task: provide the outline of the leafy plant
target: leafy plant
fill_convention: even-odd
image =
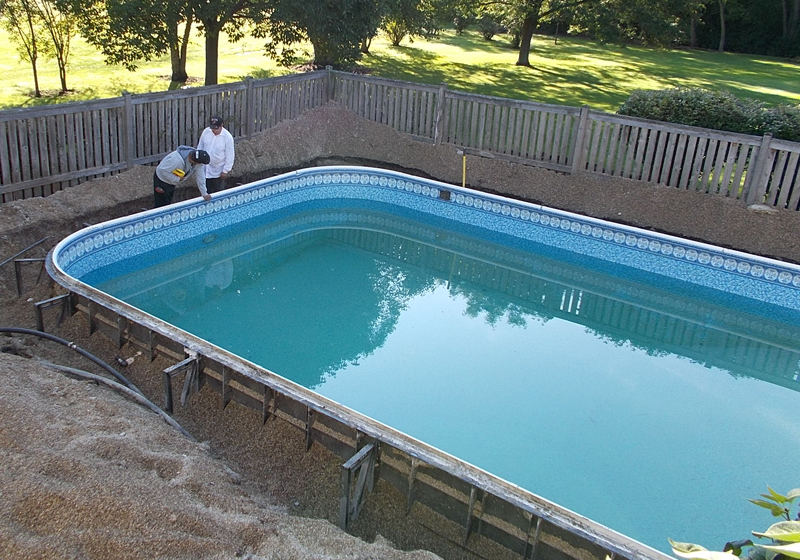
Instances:
[[[760,495],[761,499],[749,499],[751,503],[769,510],[774,517],[780,517],[784,520],[772,525],[764,532],[753,531],[753,535],[759,538],[769,540],[770,544],[755,543],[749,539],[726,543],[722,551],[710,551],[699,545],[668,540],[676,556],[690,560],[781,560],[785,557],[800,559],[800,512],[795,507],[794,500],[800,496],[800,488],[793,489],[785,495],[778,493],[768,486],[768,493]]]

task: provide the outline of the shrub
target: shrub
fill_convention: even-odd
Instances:
[[[787,105],[768,107],[762,102],[751,99],[741,99],[727,92],[718,92],[696,88],[673,88],[664,90],[635,90],[620,107],[618,114],[633,116],[654,120],[746,134],[759,135],[770,133],[776,138],[800,142],[800,107]]]
[[[500,25],[494,17],[488,14],[483,14],[478,22],[478,28],[483,38],[490,42],[495,35],[503,31]]]

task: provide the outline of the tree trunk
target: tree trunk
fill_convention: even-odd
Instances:
[[[782,38],[787,39],[789,35],[789,17],[788,0],[781,0],[782,16]]]
[[[690,47],[697,48],[697,18],[694,14],[691,19],[690,28]]]
[[[59,75],[61,86],[61,93],[66,93],[69,91],[67,87],[66,76],[67,72],[66,65],[66,61],[60,56],[58,56],[57,59],[59,71]]]
[[[791,13],[789,17],[788,28],[788,38],[793,41],[797,38],[798,34],[798,27],[800,23],[800,0],[794,0]]]
[[[332,47],[329,42],[324,39],[318,38],[311,38],[311,40],[314,52],[314,65],[323,68],[329,65],[334,67],[337,63],[335,50]]]
[[[363,54],[369,54],[369,51],[373,37],[366,37],[362,42],[360,48],[360,52]]]
[[[34,83],[34,95],[37,99],[41,97],[41,93],[39,84],[37,63],[38,59],[38,50],[36,38],[36,33],[33,20],[33,15],[27,2],[23,4],[26,12],[27,20],[30,36],[30,46],[28,50],[29,58],[32,68]]]
[[[523,21],[518,59],[515,65],[530,67],[529,58],[532,37],[537,23],[538,23],[538,18],[528,14]]]
[[[171,70],[172,69],[171,81],[184,84],[188,78],[188,74],[186,70],[188,44],[191,31],[191,19],[186,24],[182,38],[170,45]],[[176,28],[175,35],[177,39],[177,29]]]
[[[220,30],[216,21],[211,22],[204,22],[206,39],[206,44],[205,85],[216,85],[218,82],[218,51]]]
[[[724,52],[725,48],[726,32],[725,0],[718,0],[720,11],[720,38],[718,50],[720,52]]]

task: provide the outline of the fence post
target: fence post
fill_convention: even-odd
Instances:
[[[441,144],[442,140],[444,124],[445,98],[446,98],[447,84],[443,81],[439,87],[436,110],[434,122],[434,144],[436,145]]]
[[[333,68],[330,64],[325,67],[327,73],[325,81],[326,99],[327,102],[332,101],[334,98],[333,75]]]
[[[245,77],[246,89],[246,110],[245,135],[248,140],[252,138],[255,129],[254,98],[254,79],[250,76]]]
[[[765,198],[767,188],[769,181],[772,161],[770,145],[772,138],[772,134],[768,133],[763,136],[761,144],[752,177],[752,181],[749,181],[749,187],[747,191],[745,201],[747,205],[755,203],[763,203]]]
[[[124,90],[122,93],[124,101],[124,134],[123,132],[124,144],[125,162],[128,170],[132,169],[134,165],[135,153],[135,131],[132,98],[131,94]]]
[[[572,163],[571,174],[576,174],[584,170],[586,159],[586,137],[588,129],[589,120],[588,120],[590,109],[588,105],[583,105],[580,110],[579,121],[571,159]]]

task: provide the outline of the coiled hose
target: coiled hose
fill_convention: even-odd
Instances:
[[[169,415],[145,397],[142,392],[111,366],[95,356],[71,342],[51,334],[35,330],[15,327],[0,327],[0,333],[32,335],[59,343],[77,352],[112,374],[120,383],[115,382],[99,376],[80,370],[46,362],[39,362],[44,365],[106,385],[132,398],[158,414],[169,424],[181,432],[184,436],[193,441],[193,437]]]
[[[51,334],[31,329],[15,327],[0,327],[0,333],[6,333],[32,335],[59,343],[75,351],[90,360],[110,373],[123,385],[128,388],[141,394],[141,391],[132,384],[122,375],[111,366],[95,356],[71,342]]]

